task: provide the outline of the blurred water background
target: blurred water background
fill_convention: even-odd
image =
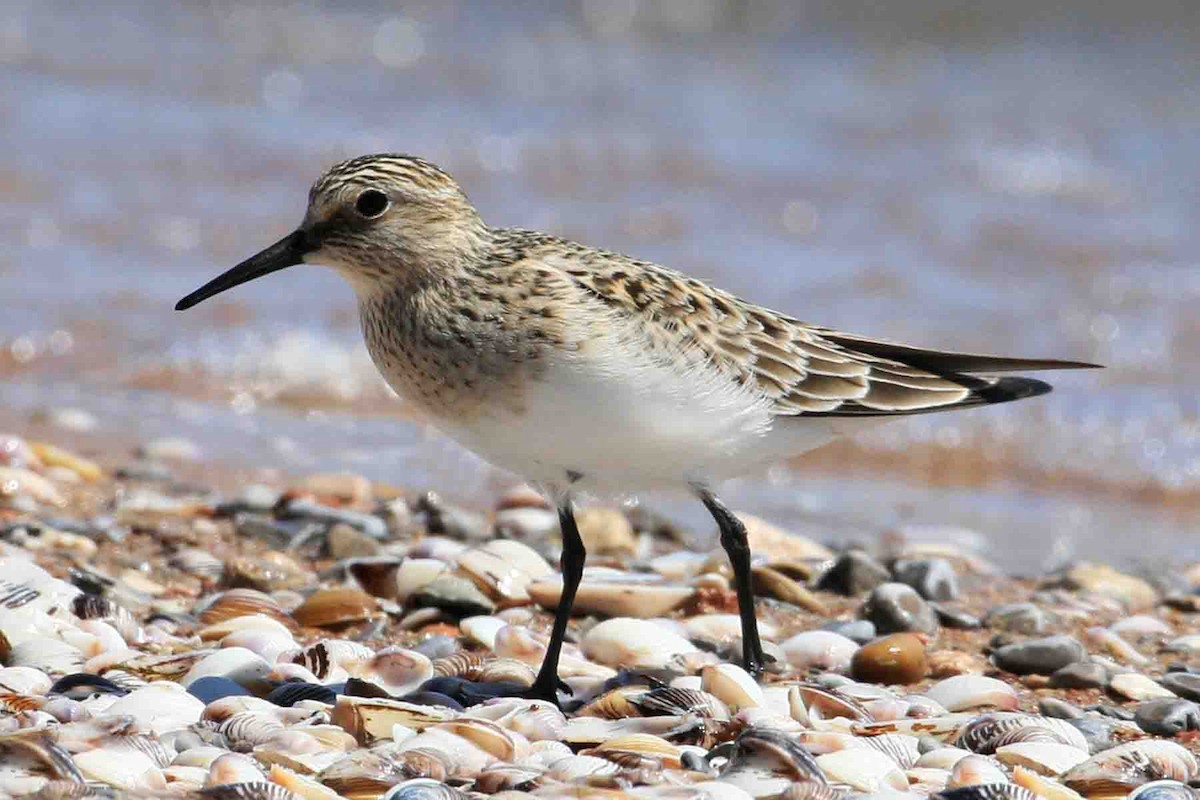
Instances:
[[[728,502],[826,540],[868,540],[899,526],[918,536],[976,538],[1001,564],[1037,568],[1077,554],[1124,560],[1200,554],[1200,10],[1195,2],[863,2],[760,0],[586,0],[582,2],[112,2],[86,7],[60,0],[6,0],[0,7],[0,400],[7,424],[81,408],[110,436],[134,442],[169,434],[191,437],[216,462],[302,471],[344,469],[482,504],[509,481],[409,417],[376,375],[360,342],[351,292],[330,272],[306,266],[252,284],[183,316],[170,310],[177,297],[292,229],[302,215],[308,184],[334,160],[371,151],[423,154],[455,174],[491,224],[541,228],[685,269],[748,298],[814,322],[931,346],[1103,362],[1107,371],[1057,374],[1051,397],[972,413],[909,418],[727,487]],[[642,499],[704,533],[712,525],[687,497],[655,496]]]

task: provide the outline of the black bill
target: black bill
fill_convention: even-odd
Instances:
[[[301,263],[304,256],[311,248],[303,231],[298,230],[234,267],[183,298],[174,306],[177,311],[186,310],[211,297],[239,285],[276,271]]]

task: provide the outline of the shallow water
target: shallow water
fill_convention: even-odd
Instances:
[[[177,297],[288,231],[301,217],[307,184],[334,159],[391,149],[426,155],[456,174],[490,223],[542,228],[678,267],[805,320],[924,345],[1103,362],[1107,371],[1056,374],[1051,397],[1006,407],[904,420],[725,490],[732,503],[832,540],[871,539],[898,525],[931,537],[953,536],[952,525],[975,529],[1000,562],[1035,567],[1081,553],[1116,559],[1200,553],[1194,533],[1200,501],[1200,231],[1200,23],[1188,4],[1141,3],[1136,17],[1070,2],[1054,13],[1018,3],[980,12],[933,0],[859,14],[853,4],[589,1],[564,11],[552,3],[522,4],[519,11],[485,3],[224,5],[111,3],[102,15],[60,2],[5,3],[0,15],[0,325],[0,402],[21,413],[72,405],[93,411],[103,428],[139,440],[171,432],[192,436],[213,459],[301,470],[341,468],[478,502],[505,480],[406,417],[374,373],[359,342],[351,292],[332,274],[308,266],[271,277],[182,316],[170,310]],[[647,498],[704,533],[710,525],[685,497]]]

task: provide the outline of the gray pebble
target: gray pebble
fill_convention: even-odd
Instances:
[[[873,622],[879,634],[886,634],[910,631],[914,632],[935,633],[939,627],[936,614],[929,604],[911,587],[900,583],[885,583],[875,588],[860,609],[860,616]]]
[[[1103,665],[1091,662],[1076,662],[1065,666],[1054,672],[1050,678],[1050,686],[1054,688],[1069,689],[1093,689],[1102,688],[1107,685],[1108,677],[1108,672]]]
[[[492,537],[492,528],[486,517],[482,514],[452,505],[444,501],[436,492],[427,492],[414,503],[414,511],[424,516],[427,530],[432,533],[467,542],[482,541]]]
[[[1085,712],[1076,706],[1062,699],[1053,697],[1043,697],[1038,700],[1039,711],[1043,716],[1067,720],[1085,717]]]
[[[1134,720],[1138,726],[1151,735],[1173,737],[1183,731],[1200,729],[1200,706],[1189,700],[1170,698],[1150,700],[1140,703],[1135,711]]]
[[[947,628],[964,630],[980,628],[981,623],[977,617],[962,610],[948,607],[941,603],[933,602],[932,606],[940,623]]]
[[[409,605],[414,608],[436,608],[461,617],[491,614],[495,609],[495,604],[477,588],[473,581],[454,575],[441,575],[423,587],[409,599]]]
[[[855,596],[873,589],[889,580],[890,574],[886,567],[864,552],[853,550],[843,554],[835,562],[818,580],[816,588],[849,596]]]
[[[412,647],[414,651],[418,652],[433,660],[451,655],[460,649],[458,642],[455,638],[442,634],[435,634],[424,639]]]
[[[1046,612],[1035,604],[1026,602],[1001,605],[990,610],[985,616],[982,623],[993,630],[1030,635],[1041,634],[1049,628],[1049,618]]]
[[[926,559],[904,560],[896,562],[893,570],[896,581],[906,584],[917,590],[926,600],[943,601],[958,599],[960,593],[956,574],[950,562],[943,558],[930,558]]]
[[[870,620],[856,620],[830,623],[824,626],[824,629],[844,636],[859,644],[865,644],[878,637],[875,626]]]
[[[1171,672],[1160,678],[1159,683],[1179,696],[1189,700],[1200,702],[1200,675],[1187,672]]]
[[[347,509],[330,507],[298,496],[277,507],[277,513],[281,519],[292,519],[322,523],[329,526],[339,523],[344,523],[375,539],[383,540],[389,537],[387,525],[383,519],[367,513]]]
[[[1066,666],[1087,659],[1087,651],[1081,643],[1071,636],[1059,635],[1007,645],[996,650],[992,656],[993,663],[999,668],[1019,675],[1032,674],[1049,675]]]

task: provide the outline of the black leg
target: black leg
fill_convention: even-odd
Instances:
[[[557,702],[557,692],[560,687],[567,688],[558,679],[558,663],[576,593],[582,576],[586,555],[586,551],[577,527],[570,500],[566,498],[559,503],[558,511],[563,543],[561,570],[563,578],[563,590],[556,610],[551,637],[543,662],[536,679],[526,696]]]
[[[729,558],[733,569],[741,623],[744,667],[752,676],[757,677],[762,673],[765,661],[757,626],[750,568],[750,552],[745,526],[710,490],[696,486],[695,491],[715,520],[719,528],[721,543]]]

